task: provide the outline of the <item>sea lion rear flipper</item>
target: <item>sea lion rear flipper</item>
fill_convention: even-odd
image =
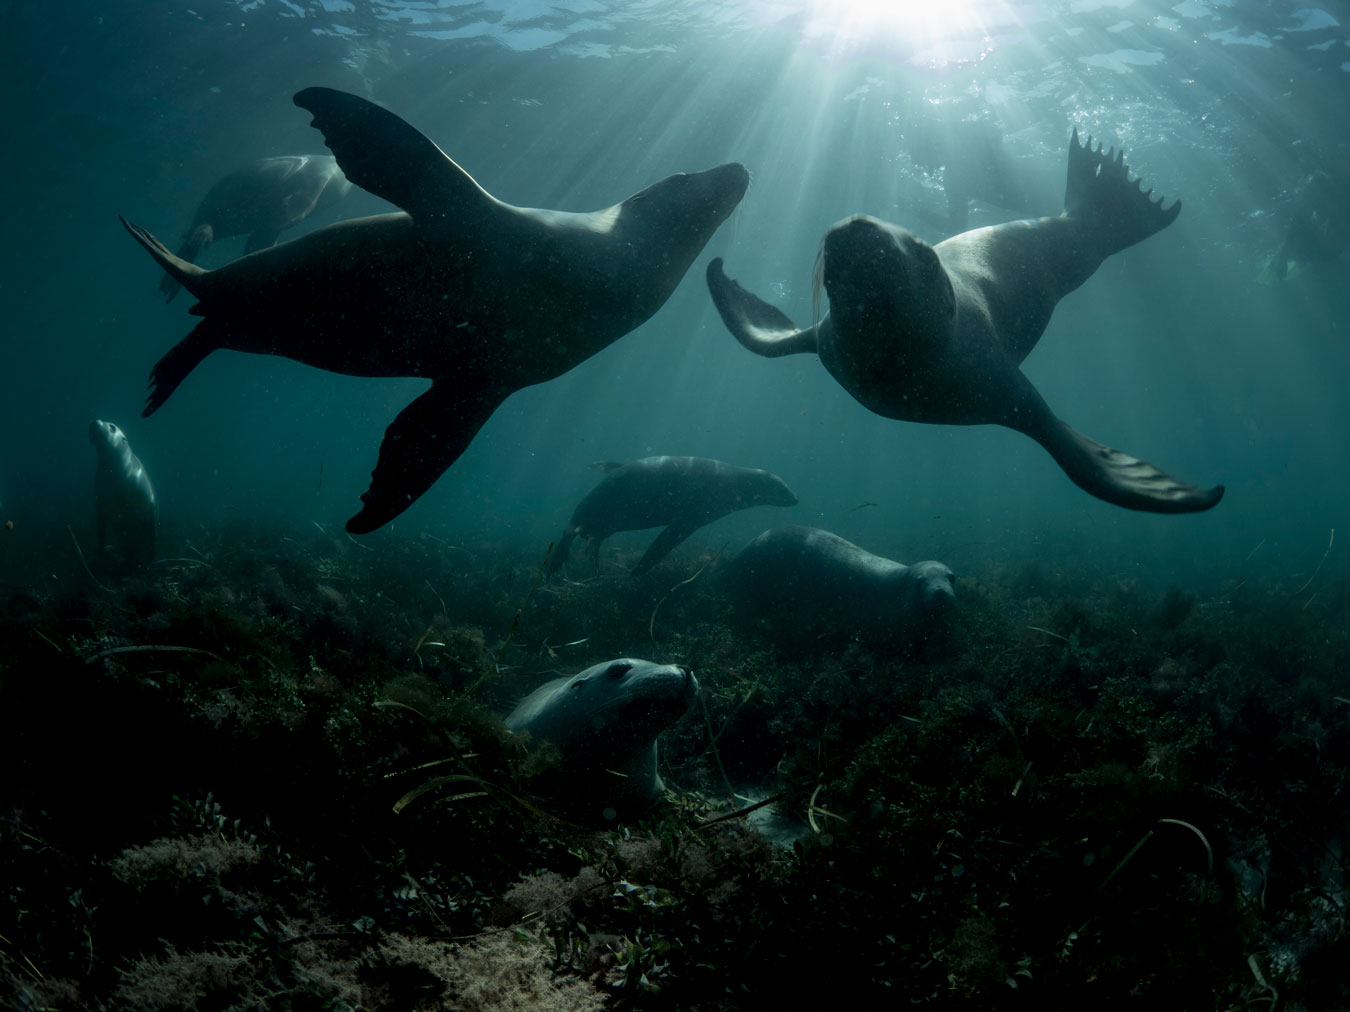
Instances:
[[[279,236],[279,230],[274,228],[264,228],[252,232],[247,239],[244,251],[245,255],[272,247],[276,243]]]
[[[328,88],[310,87],[294,95],[294,104],[313,113],[312,125],[319,129],[349,181],[387,200],[424,222],[436,219],[461,202],[491,199],[481,187],[431,140],[395,114],[357,96]]]
[[[130,234],[145,248],[172,280],[196,294],[196,282],[208,272],[174,253],[148,231],[129,222],[124,217],[119,219]],[[161,290],[170,301],[177,292],[177,286],[170,287],[168,277],[161,282]],[[191,235],[183,248],[188,249],[191,243]],[[194,256],[197,249],[192,249]]]
[[[1142,460],[1099,443],[1051,416],[1043,433],[1030,432],[1051,454],[1074,483],[1097,498],[1130,509],[1160,513],[1184,513],[1208,510],[1218,503],[1224,493],[1223,485],[1207,490],[1183,482]]]
[[[438,381],[401,411],[386,431],[370,487],[361,497],[364,505],[360,512],[347,521],[346,530],[354,534],[368,533],[397,517],[425,492],[462,453],[505,396],[501,390],[489,388],[467,396],[462,385],[445,381]]]
[[[791,354],[817,351],[817,326],[804,330],[798,329],[786,315],[743,288],[724,274],[722,258],[714,258],[707,267],[707,281],[714,302],[727,328],[749,350],[766,357],[778,357]]]
[[[651,544],[629,575],[635,577],[643,575],[661,561],[675,548],[706,522],[704,519],[696,522],[680,522],[674,523],[664,529]]]
[[[565,566],[569,556],[571,544],[578,532],[578,528],[570,523],[559,538],[553,551],[548,560],[546,571],[546,575],[551,576],[555,574]]]
[[[1086,145],[1081,144],[1075,127],[1070,145],[1065,199],[1065,214],[1088,225],[1101,243],[1103,256],[1115,253],[1141,241],[1174,221],[1182,208],[1179,200],[1164,210],[1162,205],[1163,197],[1151,200],[1152,188],[1144,192],[1140,178],[1131,182],[1123,151],[1108,150],[1104,152],[1099,142],[1094,150],[1090,136]]]

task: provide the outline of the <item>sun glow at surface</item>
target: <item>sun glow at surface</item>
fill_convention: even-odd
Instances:
[[[1045,18],[1038,5],[1007,0],[805,0],[803,37],[827,45],[836,55],[881,48],[909,53],[909,63],[938,65],[978,61],[1001,41],[1020,32],[1025,24]]]

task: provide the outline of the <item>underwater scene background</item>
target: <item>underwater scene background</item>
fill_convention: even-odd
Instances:
[[[1092,0],[919,5],[761,0],[462,4],[352,0],[10,6],[1,74],[7,140],[0,408],[0,750],[9,774],[0,801],[0,1001],[17,1008],[747,1008],[776,995],[1009,1007],[1164,1002],[1183,1008],[1345,1008],[1350,561],[1334,538],[1350,499],[1346,241],[1350,229],[1350,35],[1344,10],[1300,2]],[[194,324],[189,296],[164,304],[158,269],[118,224],[120,214],[175,246],[210,186],[255,158],[328,151],[292,95],[316,84],[366,97],[420,129],[497,198],[524,207],[591,212],[671,175],[738,160],[751,171],[749,190],[651,320],[558,378],[511,394],[441,480],[390,525],[357,538],[342,530],[368,483],[385,429],[426,381],[348,377],[268,355],[212,354],[153,418],[141,418],[148,371]],[[932,243],[968,228],[1060,212],[1072,130],[1123,151],[1133,174],[1183,211],[1166,230],[1112,257],[1060,305],[1023,370],[1063,420],[1224,497],[1211,511],[1181,516],[1131,512],[1086,495],[1035,442],[1006,428],[893,422],[856,403],[811,354],[762,361],[726,332],[703,279],[710,260],[804,326],[829,309],[811,279],[825,229],[856,212],[895,222]],[[955,607],[917,641],[774,626],[719,578],[731,558],[760,531],[789,523],[824,528],[888,560],[944,562],[954,572]],[[556,747],[506,731],[501,719],[535,686],[621,656],[691,667],[702,691],[659,743],[664,795],[642,812],[576,813],[567,802],[591,790]],[[604,462],[668,454],[708,457],[780,475],[798,504],[744,509],[701,528],[649,572],[628,575],[655,532],[621,532],[552,575],[544,561]],[[153,479],[159,513],[156,560],[128,575],[99,556],[89,426],[116,422]],[[392,206],[358,187],[280,238]],[[244,249],[223,237],[198,262],[220,267]]]

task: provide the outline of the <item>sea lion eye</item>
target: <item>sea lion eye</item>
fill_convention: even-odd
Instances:
[[[606,672],[606,676],[614,680],[620,679],[632,668],[631,664],[624,663],[611,665]]]

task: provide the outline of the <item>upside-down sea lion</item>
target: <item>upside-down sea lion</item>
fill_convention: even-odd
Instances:
[[[1095,497],[1132,509],[1171,513],[1207,510],[1221,499],[1223,486],[1205,490],[1182,482],[1146,462],[1092,440],[1058,419],[1018,367],[1043,334],[1057,302],[1084,282],[1108,256],[1138,242],[1171,223],[1180,211],[1179,202],[1166,209],[1130,177],[1122,155],[1081,144],[1075,129],[1069,153],[1065,209],[1061,215],[972,230],[930,246],[900,227],[857,215],[831,227],[823,243],[823,279],[831,310],[816,326],[798,330],[785,315],[725,276],[720,258],[712,260],[706,273],[712,296],[726,325],[747,349],[768,357],[814,351],[837,381],[862,404],[882,417],[943,424],[1000,424],[1025,433],[1043,445],[1072,480]]]
[[[280,232],[297,224],[311,214],[332,206],[350,191],[351,185],[331,154],[265,157],[223,177],[204,196],[176,254],[185,261],[193,262],[201,250],[222,238],[246,234],[245,254],[275,245]],[[169,302],[176,296],[181,285],[172,275],[166,274],[159,287]]]
[[[145,415],[154,413],[204,357],[220,348],[286,357],[350,376],[429,377],[433,385],[404,409],[387,430],[362,510],[346,524],[351,533],[370,532],[403,512],[455,461],[498,405],[515,390],[560,376],[648,319],[667,299],[716,228],[736,206],[748,185],[748,172],[737,163],[667,178],[609,208],[586,214],[516,207],[493,198],[430,140],[396,115],[359,97],[325,88],[310,88],[297,93],[294,103],[310,111],[349,180],[403,208],[396,213],[338,222],[207,272],[175,256],[144,229],[125,225],[161,266],[201,301],[191,311],[205,319],[155,365]]]
[[[868,552],[833,533],[816,528],[792,525],[764,531],[730,560],[721,579],[734,596],[739,614],[791,638],[857,639],[864,642],[926,648],[940,645],[954,601],[953,572],[942,562],[928,561],[905,565]]]
[[[154,561],[157,512],[157,500],[148,473],[131,448],[123,431],[114,423],[96,420],[89,425],[89,436],[96,453],[94,492],[97,541],[100,559],[109,560],[114,570],[127,571],[140,569]]]
[[[708,458],[680,456],[653,456],[629,462],[598,462],[595,467],[606,472],[606,477],[580,500],[549,564],[550,574],[567,562],[571,541],[578,536],[588,539],[591,557],[596,560],[602,542],[616,532],[665,526],[630,573],[636,577],[648,571],[698,528],[738,510],[759,505],[793,506],[798,499],[779,476],[764,470],[741,467]]]
[[[691,670],[681,665],[660,665],[645,660],[619,658],[549,682],[526,697],[505,720],[506,727],[552,742],[562,754],[562,783],[567,794],[567,809],[592,818],[645,806],[663,790],[657,770],[657,735],[675,723],[689,708],[699,686]]]

